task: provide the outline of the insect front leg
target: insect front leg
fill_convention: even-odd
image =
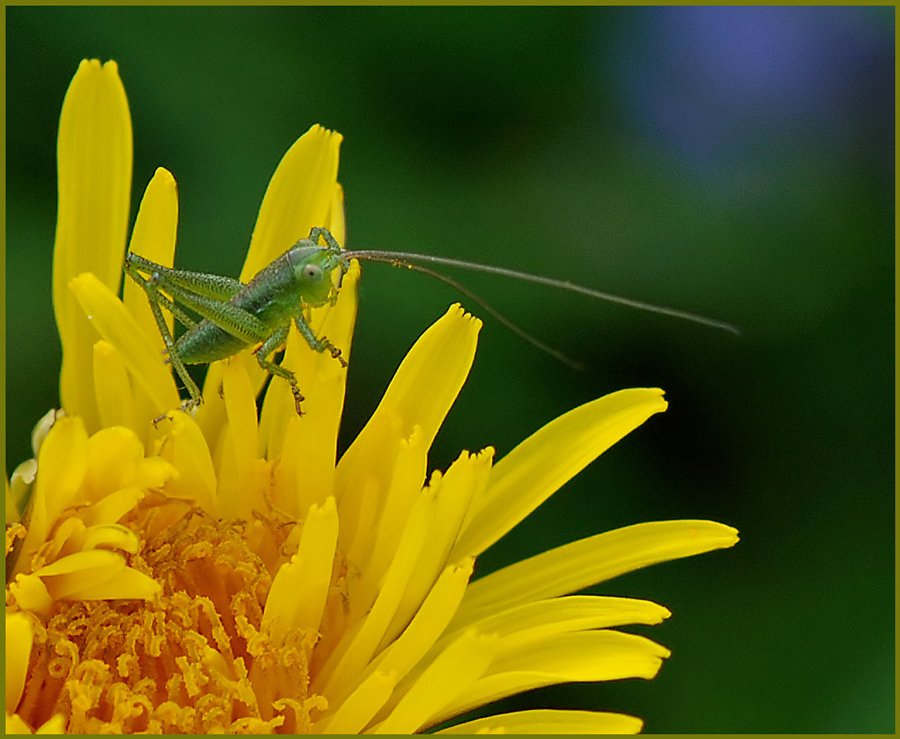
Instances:
[[[328,246],[337,251],[340,252],[341,248],[337,241],[328,229],[321,227],[315,227],[311,229],[308,239],[317,245],[320,237],[324,238]]]
[[[321,338],[317,337],[302,315],[297,315],[294,320],[298,330],[312,349],[318,352],[323,352],[328,351],[332,357],[338,360],[343,367],[348,367],[347,363],[341,355],[341,350],[333,345],[326,337]]]
[[[289,326],[284,326],[279,328],[254,351],[257,360],[260,366],[271,375],[276,375],[288,381],[295,401],[295,407],[297,414],[302,416],[301,403],[304,399],[299,390],[296,378],[293,372],[277,364],[266,359],[268,355],[276,351],[284,344],[288,335]]]

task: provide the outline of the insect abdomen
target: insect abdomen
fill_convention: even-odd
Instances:
[[[286,265],[284,258],[280,258],[265,268],[243,289],[228,302],[256,318],[265,326],[268,334],[259,336],[257,340],[261,343],[277,328],[289,324],[291,319],[299,310],[300,297],[293,279],[293,273]],[[175,343],[184,364],[202,364],[228,358],[251,344],[235,336],[208,319],[204,320],[184,333]]]
[[[202,364],[224,359],[235,354],[247,346],[245,342],[229,333],[210,321],[206,319],[184,333],[176,342],[176,348],[183,362],[187,364]]]

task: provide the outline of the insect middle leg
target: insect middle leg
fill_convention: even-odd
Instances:
[[[276,375],[286,380],[290,385],[291,391],[294,397],[296,413],[302,416],[301,404],[304,399],[299,389],[296,377],[290,370],[266,359],[268,355],[279,349],[286,341],[289,330],[289,326],[280,327],[253,352],[260,366],[271,375]]]

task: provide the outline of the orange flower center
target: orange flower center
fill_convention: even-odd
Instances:
[[[260,516],[253,522],[224,523],[187,504],[155,497],[145,501],[124,523],[138,533],[145,545],[129,564],[162,584],[162,596],[156,601],[58,601],[46,626],[37,625],[27,680],[17,714],[36,727],[59,712],[66,716],[68,733],[135,733],[309,732],[311,710],[327,707],[323,697],[308,695],[310,655],[319,635],[294,629],[283,643],[271,644],[261,625],[276,558],[292,526]]]

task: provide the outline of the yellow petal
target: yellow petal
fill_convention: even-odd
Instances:
[[[6,479],[6,511],[5,518],[7,527],[18,521],[20,517],[20,513],[18,505],[18,501],[22,500],[23,496],[14,496],[11,489],[9,479]],[[36,470],[36,460],[29,460],[33,469]],[[19,468],[12,474],[15,476],[17,471],[23,466],[19,464]],[[30,491],[30,481],[25,492]],[[33,470],[30,474],[31,480],[33,480]]]
[[[169,479],[177,476],[178,472],[173,466],[161,457],[146,457],[138,461],[137,469],[137,473],[133,483],[137,487],[142,489],[161,488]]]
[[[338,167],[339,146],[343,136],[315,124],[292,145],[279,164],[271,180],[262,203],[246,261],[240,279],[245,283],[299,239],[307,237],[312,227],[326,225],[326,218],[331,212]]]
[[[44,617],[48,615],[53,605],[53,600],[41,579],[31,574],[26,575],[20,574],[8,586],[8,591],[18,606],[22,609]]]
[[[83,273],[72,280],[71,288],[83,309],[101,336],[116,348],[129,371],[138,383],[153,400],[153,411],[157,416],[167,412],[181,404],[170,372],[155,349],[153,343],[141,330],[132,316],[119,299],[91,273]]]
[[[204,510],[212,516],[218,516],[219,510],[216,473],[209,448],[198,425],[186,412],[178,411],[170,416],[171,427],[166,440],[159,452],[160,456],[171,464],[178,472],[177,478],[167,481],[166,491],[169,496],[186,500],[193,500]]]
[[[124,363],[113,345],[100,339],[94,344],[93,365],[96,400],[100,421],[102,427],[117,426],[125,426],[137,432],[138,428],[136,418],[134,400],[131,386]]]
[[[261,416],[260,429],[270,458],[280,455],[295,457],[294,463],[303,477],[299,489],[304,499],[290,504],[287,510],[305,511],[312,502],[320,504],[334,493],[334,472],[337,450],[337,440],[343,405],[348,370],[329,354],[312,351],[305,340],[292,327],[282,365],[295,373],[304,397],[303,410],[292,446],[285,450],[283,443],[286,427],[296,415],[293,399],[285,382],[270,383]],[[342,351],[346,362],[350,357],[350,344],[356,315],[359,268],[355,263],[344,279],[336,305],[322,310],[320,322],[312,324],[317,335],[326,337]]]
[[[329,498],[323,507],[312,506],[305,519],[298,550],[289,563],[282,565],[276,574],[268,595],[263,616],[263,627],[271,628],[271,639],[274,644],[281,643],[290,627],[318,631],[331,581],[339,523],[334,498]]]
[[[604,681],[635,677],[650,679],[656,675],[662,664],[662,660],[670,655],[669,650],[642,636],[606,630],[562,634],[535,642],[529,650],[523,651],[512,647],[504,654],[504,640],[499,640],[495,648],[499,653],[478,681],[431,719],[439,721],[475,707],[508,696],[543,686],[568,682]]]
[[[354,561],[365,562],[355,597],[366,603],[373,603],[384,574],[394,557],[415,501],[419,498],[427,473],[427,453],[420,427],[415,427],[411,437],[399,442],[394,470],[382,510],[375,521],[372,516],[363,516],[361,509],[348,509],[342,520],[345,529],[358,531],[357,540],[354,544],[361,553],[353,557]]]
[[[143,446],[133,431],[123,426],[115,426],[102,429],[93,435],[88,442],[88,470],[85,478],[87,502],[93,502],[112,492],[134,484],[144,452]]]
[[[365,478],[377,480],[379,495],[385,495],[389,486],[397,445],[411,434],[415,426],[420,426],[425,448],[429,448],[440,426],[466,379],[473,360],[481,321],[468,314],[456,303],[421,336],[402,362],[372,417],[339,462],[337,470],[337,485],[339,510],[352,510],[357,504],[353,492],[362,490]]]
[[[66,725],[66,717],[62,714],[55,714],[37,729],[34,733],[37,734],[61,734],[65,733]]]
[[[489,484],[482,499],[473,503],[469,519],[450,558],[477,555],[499,539],[570,479],[613,444],[654,414],[663,411],[667,405],[659,389],[631,389],[613,393],[568,412],[545,426],[520,444],[494,466]]]
[[[59,419],[50,431],[41,447],[38,459],[38,471],[31,507],[31,519],[13,572],[23,572],[30,564],[32,555],[45,540],[63,508],[74,504],[87,472],[87,452],[88,440],[83,421],[78,417],[65,417]]]
[[[474,357],[478,334],[482,325],[480,320],[467,313],[456,303],[421,336],[404,359],[394,376],[370,422],[371,426],[377,426],[380,414],[400,418],[404,429],[402,437],[408,436],[414,424],[422,427],[426,447],[429,447],[467,377]],[[356,441],[370,431],[367,424]]]
[[[347,698],[339,704],[333,716],[328,721],[313,727],[314,733],[335,734],[359,734],[388,700],[396,684],[396,678],[394,674],[376,670],[370,674]]]
[[[515,639],[523,643],[527,641],[567,632],[634,624],[658,624],[671,615],[668,609],[653,602],[630,598],[584,595],[579,595],[538,601],[518,606],[480,620],[476,624],[477,628],[486,633],[496,633],[503,637],[507,648]],[[440,640],[450,642],[458,630],[450,628]],[[440,641],[435,648],[442,646]]]
[[[223,441],[223,454],[220,466],[218,495],[223,517],[228,518],[242,516],[254,508],[262,509],[263,501],[255,499],[251,479],[255,472],[257,457],[257,413],[254,393],[243,364],[233,357],[223,363],[223,386],[228,422]]]
[[[84,550],[99,548],[120,550],[132,554],[136,553],[140,547],[140,541],[137,535],[125,526],[113,524],[105,524],[88,527],[83,545]]]
[[[37,470],[37,460],[32,458],[18,465],[12,474],[11,479],[7,481],[7,515],[6,519],[8,524],[19,520],[22,513],[25,509],[35,481]]]
[[[460,565],[449,566],[444,570],[409,624],[396,639],[382,651],[373,663],[380,670],[393,673],[400,679],[406,676],[425,655],[444,631],[462,599],[474,564],[474,559],[468,559]]]
[[[129,251],[163,266],[173,267],[178,218],[178,199],[176,181],[169,171],[160,167],[155,172],[144,193],[132,232]],[[142,288],[130,278],[124,282],[123,301],[147,336],[154,336],[154,345],[160,353],[165,347],[149,305],[146,294]],[[172,327],[172,317],[164,311],[170,331]]]
[[[556,548],[504,568],[472,583],[453,623],[454,628],[460,628],[478,619],[523,603],[570,593],[630,571],[661,562],[732,546],[738,541],[737,531],[731,527],[710,521],[685,520],[643,523],[610,531]]]
[[[132,167],[132,135],[130,113],[115,61],[101,66],[97,60],[84,60],[80,65],[66,95],[61,115],[58,145],[59,201],[54,257],[53,292],[55,313],[63,347],[63,359],[60,388],[63,407],[70,413],[84,417],[88,427],[95,430],[99,426],[92,385],[92,347],[97,337],[68,291],[69,282],[81,272],[91,272],[112,291],[118,290],[128,224]]]
[[[466,633],[439,656],[410,687],[383,722],[372,733],[412,733],[434,722],[434,717],[441,715],[448,705],[453,705],[460,695],[468,695],[492,660],[496,643],[495,637],[472,631]]]
[[[359,610],[366,610],[361,626],[352,638],[346,638],[342,649],[334,653],[316,678],[314,685],[325,685],[320,691],[330,702],[344,699],[355,675],[359,674],[375,654],[397,610],[422,550],[426,543],[427,523],[433,509],[433,495],[426,489],[417,501],[402,535],[400,545],[374,602],[370,609],[351,595],[350,600],[354,610],[349,616],[351,622],[364,616]]]
[[[63,557],[34,571],[34,575],[41,578],[53,598],[58,599],[70,597],[85,588],[110,579],[127,566],[124,558],[118,553],[100,550],[80,551]]]
[[[153,599],[161,590],[161,586],[147,576],[127,566],[123,557],[119,553],[96,549],[69,555],[39,569],[33,574],[41,579],[54,599],[90,600],[113,599]]]
[[[87,585],[69,597],[84,600],[117,600],[121,599],[134,600],[152,600],[159,596],[162,590],[161,585],[148,576],[132,568],[127,567],[118,571],[108,579]]]
[[[6,698],[6,710],[8,714],[14,713],[21,697],[25,681],[34,635],[34,624],[32,618],[22,612],[11,612],[7,609],[6,620],[6,671],[5,676]]]
[[[173,266],[178,218],[178,198],[175,180],[169,172],[158,167],[144,193],[135,222],[129,246],[130,251],[158,264],[169,267]],[[129,277],[124,280],[123,302],[138,324],[158,357],[163,357],[165,346],[154,318],[145,292]],[[158,414],[146,392],[139,386],[134,389],[134,400],[137,418],[145,419],[143,427],[149,433],[146,419],[155,418]],[[171,332],[173,320],[168,311],[162,310],[163,316]],[[150,439],[144,437],[145,443]]]
[[[472,494],[483,490],[491,470],[492,450],[486,454],[471,455],[465,452],[455,461],[436,486],[434,481],[429,485],[435,488],[435,497],[429,521],[427,534],[428,546],[424,548],[392,622],[385,636],[385,641],[392,639],[404,628],[418,609],[447,561],[447,555],[455,540]]]
[[[643,720],[634,717],[616,713],[587,711],[538,709],[506,713],[476,719],[434,732],[438,734],[460,734],[493,733],[556,735],[578,734],[626,734],[639,733],[643,726]]]
[[[115,524],[127,513],[132,510],[145,496],[145,491],[136,487],[127,487],[109,494],[80,513],[80,518],[89,526]]]

